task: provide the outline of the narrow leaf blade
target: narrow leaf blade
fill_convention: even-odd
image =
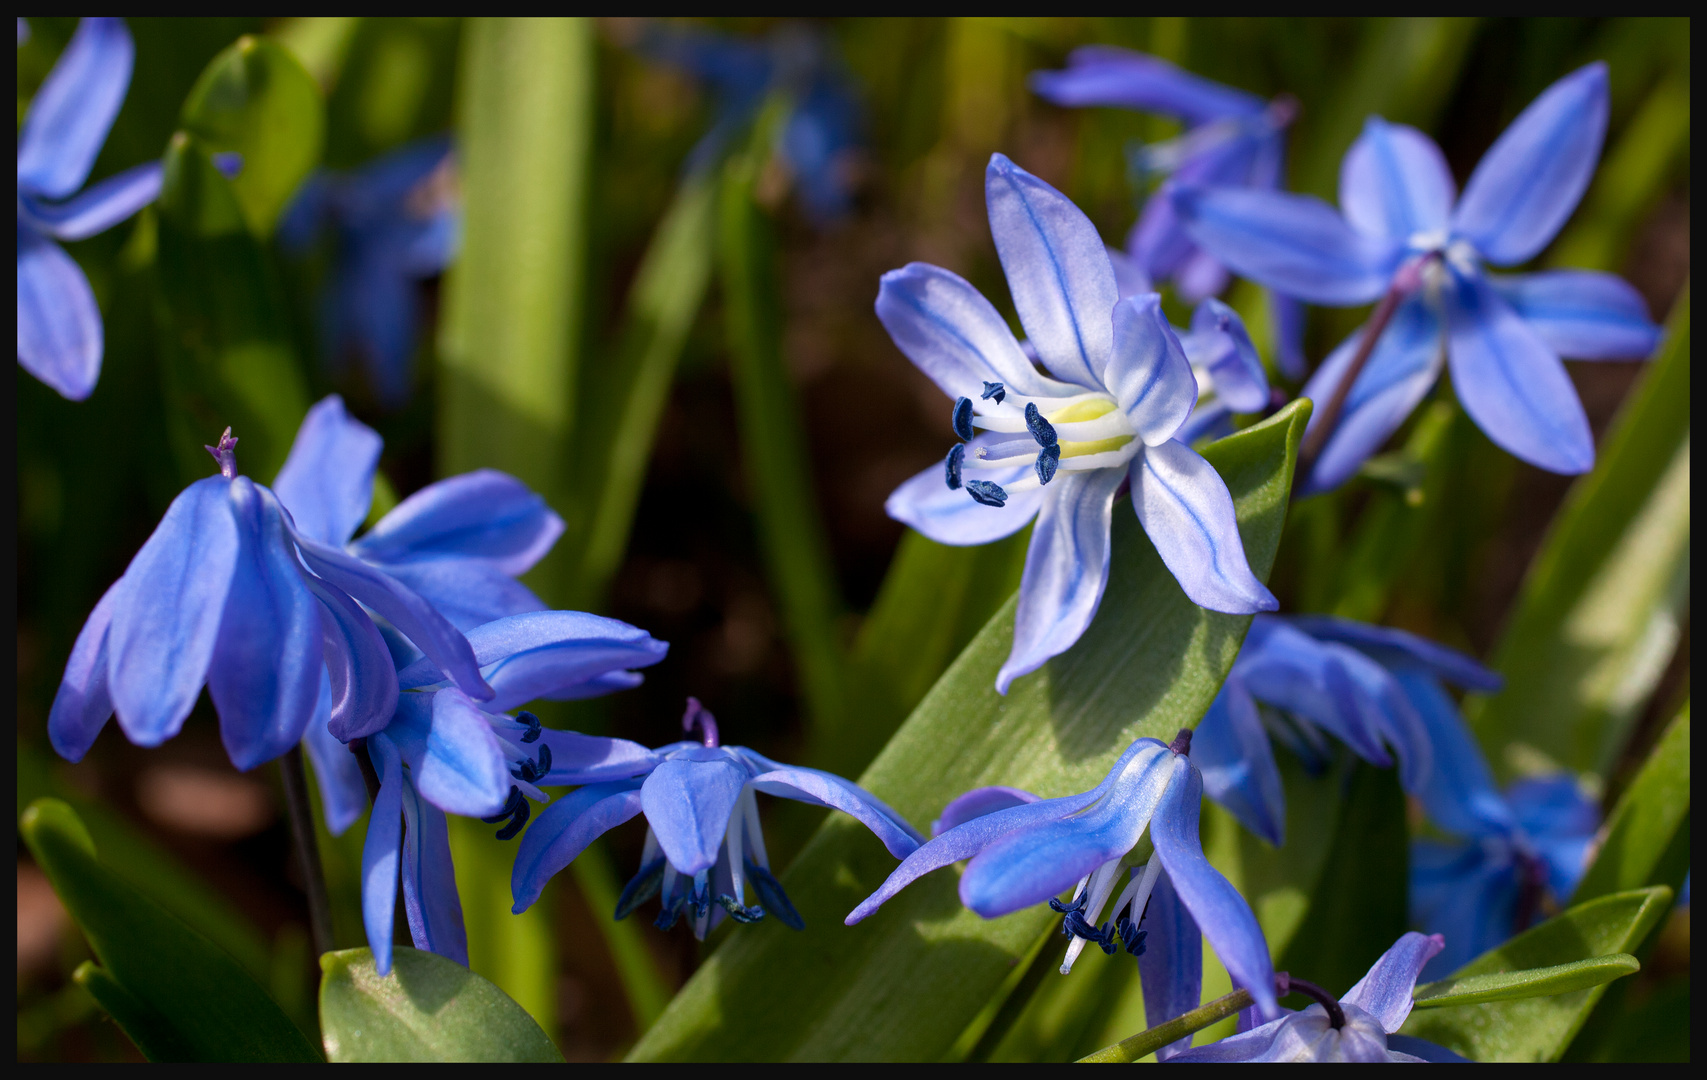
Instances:
[[[1637,972],[1641,966],[1634,956],[1621,952],[1543,968],[1455,977],[1418,987],[1415,992],[1415,1008],[1441,1008],[1553,995],[1594,987]]]

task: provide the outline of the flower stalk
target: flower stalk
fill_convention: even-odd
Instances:
[[[279,759],[281,777],[293,839],[300,861],[309,913],[311,934],[317,957],[334,949],[329,898],[313,824],[301,748],[295,746]]]
[[[1138,1061],[1177,1040],[1190,1035],[1252,1006],[1253,999],[1248,989],[1241,988],[1174,1018],[1080,1059],[1079,1063],[1130,1063]],[[1275,977],[1275,992],[1277,997],[1285,995],[1293,985],[1287,972],[1276,972]]]

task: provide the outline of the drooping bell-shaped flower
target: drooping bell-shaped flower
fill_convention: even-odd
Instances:
[[[888,806],[850,781],[820,770],[783,765],[744,747],[721,745],[716,720],[692,697],[683,720],[684,731],[700,731],[700,741],[675,743],[652,751],[626,740],[574,736],[573,753],[554,751],[550,770],[539,784],[586,784],[546,809],[521,840],[511,880],[517,913],[536,902],[546,882],[605,832],[644,812],[648,825],[640,870],[622,892],[615,914],[619,920],[656,895],[663,908],[654,925],[667,930],[684,916],[700,939],[727,916],[747,924],[770,914],[796,930],[804,925],[771,870],[759,823],[755,792],[841,810],[862,823],[898,858],[913,852],[924,838]],[[746,889],[751,882],[757,902],[748,906]]]
[[[1086,216],[1060,193],[997,153],[987,169],[986,186],[992,232],[1028,341],[1041,366],[1034,365],[993,306],[960,276],[919,262],[883,276],[876,313],[902,351],[954,401],[950,423],[961,441],[942,465],[906,481],[886,502],[886,512],[941,544],[982,544],[1010,534],[1036,519],[1019,596],[1013,650],[996,679],[999,692],[1075,643],[1096,614],[1107,581],[1114,496],[1129,486],[1133,508],[1162,559],[1191,600],[1213,610],[1242,614],[1275,608],[1276,601],[1247,565],[1229,490],[1214,469],[1178,437],[1198,398],[1190,362],[1152,294],[1120,300],[1106,251]]]

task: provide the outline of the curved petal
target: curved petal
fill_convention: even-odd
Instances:
[[[399,691],[398,680],[388,648],[367,613],[346,594],[310,575],[305,581],[320,604],[320,627],[324,665],[330,676],[330,705],[327,720],[330,736],[345,742],[383,730],[397,708]]]
[[[1387,1041],[1389,1052],[1396,1054],[1403,1054],[1424,1062],[1441,1063],[1468,1063],[1470,1060],[1445,1047],[1417,1037],[1394,1034],[1389,1034]]]
[[[692,876],[715,865],[736,803],[748,778],[747,772],[728,757],[720,755],[706,759],[680,757],[661,762],[643,782],[641,792],[646,818],[670,864],[680,874]]]
[[[220,720],[221,737],[233,765],[246,771],[286,753],[300,742],[315,708],[324,663],[320,606],[308,587],[286,534],[283,516],[275,499],[244,476],[229,481],[230,517],[236,524],[239,548],[207,677],[208,688]]]
[[[940,462],[915,475],[891,493],[884,506],[888,516],[907,525],[936,542],[953,546],[969,546],[987,543],[1011,535],[1028,525],[1044,502],[1045,488],[1033,486],[1011,491],[1007,502],[999,508],[975,502],[965,490],[947,488],[944,466]],[[978,478],[991,480],[1006,489],[1034,474],[1032,464],[1018,465],[1004,472],[981,472]]]
[[[1156,291],[1151,279],[1144,266],[1138,259],[1112,247],[1106,250],[1115,275],[1119,298],[1124,299]]]
[[[18,362],[32,375],[71,401],[87,399],[99,379],[104,338],[100,313],[88,281],[80,268],[56,243],[26,227],[17,228],[17,322]]]
[[[1306,373],[1303,345],[1306,318],[1304,305],[1296,299],[1273,290],[1266,290],[1273,329],[1274,352],[1272,358],[1281,374],[1292,381],[1301,380]]]
[[[560,517],[520,480],[496,470],[480,469],[431,484],[401,502],[354,545],[352,550],[363,559],[383,564],[449,555],[488,560],[509,575],[519,575],[532,567],[552,546],[565,528]]]
[[[1274,993],[1274,974],[1266,940],[1250,907],[1228,881],[1203,857],[1198,828],[1202,781],[1187,759],[1179,756],[1151,823],[1151,839],[1180,900],[1201,928],[1236,986],[1244,987],[1251,993],[1259,1016],[1268,1020],[1279,1013]]]
[[[1318,642],[1277,619],[1259,616],[1253,623],[1233,670],[1254,698],[1302,718],[1335,734],[1364,759],[1384,768],[1393,764],[1382,744],[1379,731],[1368,725],[1368,714],[1358,704],[1344,665],[1329,645]]]
[[[382,976],[389,973],[391,966],[402,832],[402,789],[404,785],[400,754],[383,733],[371,738],[367,744],[380,780],[380,788],[365,835],[362,862],[362,901],[364,929],[378,971]]]
[[[1336,426],[1299,493],[1308,495],[1330,490],[1354,475],[1363,462],[1383,445],[1434,385],[1442,366],[1442,333],[1440,320],[1420,297],[1401,304],[1348,394]],[[1365,327],[1346,339],[1316,371],[1299,394],[1326,407],[1359,346]],[[1324,414],[1319,408],[1310,421],[1318,424]]]
[[[349,415],[340,396],[330,395],[311,407],[300,426],[288,457],[271,488],[290,514],[297,530],[322,543],[337,547],[344,546],[368,515],[373,493],[373,479],[384,440],[375,431]]]
[[[467,942],[448,838],[448,828],[444,812],[422,800],[413,787],[404,784],[401,794],[405,826],[401,874],[405,913],[415,947],[441,955],[466,967],[468,963]]]
[[[1177,1053],[1170,1059],[1177,1063],[1229,1062],[1255,1062],[1277,1060],[1273,1053],[1275,1045],[1290,1031],[1289,1023],[1294,1015],[1288,1014],[1251,1029],[1202,1046],[1188,1048]]]
[[[1560,359],[1483,279],[1460,279],[1449,292],[1449,358],[1454,388],[1467,413],[1490,439],[1510,453],[1543,469],[1562,474],[1580,474],[1592,468],[1595,457],[1592,435],[1578,395]]]
[[[18,200],[19,214],[34,227],[61,240],[76,241],[98,234],[129,218],[158,197],[163,179],[163,166],[158,162],[150,162],[132,168],[98,182],[62,203],[51,203],[20,193]]]
[[[1113,310],[1113,354],[1103,374],[1107,389],[1114,395],[1138,436],[1149,446],[1172,439],[1198,402],[1198,388],[1189,359],[1161,310],[1161,296],[1150,293],[1118,301]]]
[[[603,833],[633,818],[643,810],[639,781],[596,784],[580,788],[546,807],[522,836],[512,870],[513,913],[520,914],[538,900],[546,883]]]
[[[17,163],[18,189],[61,199],[83,186],[125,98],[134,64],[134,44],[122,18],[84,18],[30,105],[20,136]]]
[[[1246,115],[1261,112],[1265,105],[1260,97],[1193,75],[1159,58],[1112,46],[1082,46],[1069,55],[1067,70],[1032,72],[1029,82],[1035,93],[1059,106],[1114,106],[1161,113],[1194,125],[1227,116]]]
[[[199,695],[219,641],[220,626],[241,546],[228,492],[232,482],[217,476],[194,482],[177,497],[116,586],[108,642],[109,688],[121,728],[133,743],[154,747],[177,733]]]
[[[1146,448],[1129,466],[1134,511],[1168,569],[1191,601],[1210,610],[1239,614],[1276,609],[1279,603],[1251,570],[1241,541],[1233,502],[1224,481],[1205,459],[1177,440]]]
[[[1514,781],[1506,790],[1505,797],[1517,824],[1533,837],[1556,836],[1592,836],[1600,826],[1600,814],[1597,801],[1586,796],[1573,776],[1561,774],[1541,777],[1530,777]]]
[[[823,771],[801,767],[783,767],[761,773],[750,780],[755,789],[766,794],[829,807],[844,812],[864,824],[896,858],[904,858],[918,848],[925,838],[885,804],[852,782]]]
[[[1174,889],[1166,870],[1158,875],[1142,918],[1143,926],[1148,932],[1145,951],[1138,956],[1146,1026],[1152,1028],[1198,1007],[1201,1002],[1202,976],[1202,942],[1200,929]],[[1169,1060],[1190,1047],[1192,1037],[1186,1036],[1155,1050],[1158,1062]]]
[[[1453,218],[1453,231],[1470,240],[1488,261],[1500,266],[1524,262],[1538,253],[1554,236],[1578,204],[1594,172],[1603,143],[1609,111],[1608,72],[1604,62],[1594,62],[1558,80],[1525,109],[1490,147],[1469,179]]]
[[[998,692],[1005,694],[1015,678],[1033,671],[1074,644],[1093,620],[1108,579],[1113,497],[1123,478],[1120,469],[1098,469],[1090,472],[1061,472],[1049,487],[1030,541],[1015,616],[1013,648],[995,680]]]
[[[384,732],[410,765],[413,785],[422,795],[443,810],[472,818],[496,814],[507,800],[513,781],[503,749],[481,710],[456,688],[450,687],[431,694],[411,693],[400,695],[396,716]]]
[[[1206,795],[1234,815],[1246,828],[1278,849],[1284,842],[1285,809],[1284,792],[1272,748],[1253,699],[1240,678],[1229,677],[1195,730],[1191,757],[1200,770]]]
[[[1304,301],[1331,306],[1352,306],[1373,301],[1387,289],[1396,247],[1353,230],[1330,206],[1315,198],[1264,190],[1228,188],[1195,188],[1179,184],[1171,190],[1172,205],[1197,243],[1239,274]]]
[[[1421,792],[1433,768],[1433,746],[1427,728],[1392,675],[1382,666],[1359,651],[1337,643],[1322,643],[1347,692],[1343,696],[1359,714],[1359,729],[1375,733],[1397,752],[1402,788],[1409,793]]]
[[[1523,275],[1489,277],[1490,284],[1548,347],[1562,357],[1588,360],[1645,359],[1655,352],[1663,332],[1650,319],[1645,301],[1634,288],[1617,275],[1579,270],[1562,270]]]
[[[938,836],[972,819],[1014,807],[1039,801],[1039,797],[1025,790],[1006,786],[989,786],[971,790],[951,801],[931,825],[931,836]]]
[[[1411,1012],[1415,985],[1422,970],[1428,961],[1445,947],[1444,936],[1407,932],[1377,960],[1364,977],[1342,996],[1342,1001],[1359,1007],[1376,1019],[1388,1033],[1396,1032]]]
[[[368,244],[347,252],[333,288],[338,289],[346,317],[340,326],[340,347],[356,353],[361,359],[378,397],[386,407],[396,409],[407,403],[411,389],[411,361],[414,350],[419,305],[416,280],[404,272],[390,252]]]
[[[1490,693],[1498,691],[1503,685],[1503,677],[1466,654],[1401,630],[1325,615],[1297,615],[1284,617],[1283,621],[1319,640],[1336,641],[1351,645],[1370,655],[1391,669],[1420,665],[1438,677],[1465,688]]]
[[[1186,180],[1170,177],[1147,199],[1127,237],[1126,246],[1131,264],[1142,272],[1147,283],[1170,277],[1200,253],[1182,218],[1175,208],[1171,193],[1177,188],[1189,185]],[[1156,291],[1152,286],[1137,291]],[[1117,280],[1121,270],[1116,265]],[[1126,292],[1123,284],[1122,295]]]
[[[899,349],[950,398],[977,393],[984,381],[1001,381],[1017,395],[1028,397],[1054,397],[1066,391],[1041,375],[1022,352],[1005,320],[981,293],[957,274],[933,265],[916,262],[882,275],[875,312]]]
[[[552,769],[537,783],[541,786],[575,785],[601,783],[641,776],[655,767],[661,759],[660,753],[628,740],[584,735],[576,732],[544,728],[541,739],[552,751]]]
[[[1403,244],[1417,234],[1443,233],[1448,224],[1457,190],[1443,154],[1431,138],[1411,126],[1389,123],[1379,116],[1369,116],[1362,133],[1343,159],[1340,178],[1340,205],[1347,221],[1361,233]]]
[[[359,764],[352,749],[340,742],[329,730],[333,696],[329,677],[323,672],[315,714],[306,731],[303,745],[312,764],[321,796],[324,820],[331,836],[340,837],[368,808],[368,798]]]
[[[1092,390],[1104,387],[1103,374],[1113,354],[1112,312],[1118,297],[1113,271],[1100,236],[1085,214],[1061,193],[999,154],[993,155],[986,172],[986,194],[992,234],[1020,320],[1046,369],[1058,379]]]
[[[1210,298],[1199,304],[1193,313],[1191,332],[1180,340],[1192,368],[1207,370],[1215,396],[1238,413],[1260,412],[1269,405],[1270,393],[1267,377],[1260,358],[1242,319],[1234,309],[1219,300]]]
[[[50,711],[48,729],[51,745],[60,756],[72,762],[81,761],[113,713],[109,687],[108,637],[118,586],[115,582],[100,599],[83,626],[75,642]]]
[[[422,597],[456,628],[466,633],[484,624],[518,614],[544,611],[549,606],[530,589],[490,562],[458,556],[448,556],[382,564],[384,571]]]

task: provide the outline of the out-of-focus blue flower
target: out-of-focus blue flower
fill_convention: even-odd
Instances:
[[[1203,783],[1189,756],[1191,731],[1182,731],[1172,746],[1144,737],[1130,746],[1096,788],[1081,794],[1046,800],[1014,788],[979,788],[952,801],[936,824],[937,836],[908,856],[879,889],[846,916],[849,926],[860,922],[921,875],[962,860],[970,860],[958,884],[963,904],[985,918],[995,918],[1046,901],[1064,915],[1064,931],[1073,938],[1061,969],[1065,973],[1088,942],[1112,953],[1120,944],[1138,955],[1146,984],[1152,981],[1152,965],[1180,965],[1179,986],[1201,985],[1200,953],[1181,918],[1202,927],[1236,985],[1248,988],[1265,1016],[1277,1015],[1273,972],[1264,935],[1247,903],[1203,855],[1197,827]],[[1154,856],[1127,875],[1126,860],[1148,830]],[[1162,898],[1155,923],[1145,924],[1146,904],[1153,905]],[[1127,880],[1102,922],[1105,906],[1123,877]],[[1070,888],[1073,900],[1065,905],[1055,898]]]
[[[1384,768],[1394,764],[1388,746],[1397,752],[1402,787],[1420,796],[1455,769],[1456,747],[1442,747],[1429,711],[1445,709],[1456,717],[1456,707],[1440,685],[1440,679],[1481,691],[1498,690],[1503,680],[1468,656],[1405,632],[1326,616],[1265,616],[1257,616],[1224,685],[1197,729],[1197,759],[1208,795],[1255,833],[1278,847],[1284,839],[1285,801],[1270,739],[1279,737],[1310,764],[1324,760],[1323,730],[1338,737],[1362,758]],[[1258,702],[1279,711],[1263,714]]]
[[[85,400],[97,384],[103,355],[103,325],[93,292],[82,270],[55,241],[87,239],[128,218],[159,196],[163,167],[156,161],[122,172],[81,191],[127,93],[134,60],[134,45],[122,18],[84,18],[31,104],[19,140],[17,160],[17,331],[19,364],[69,400]],[[27,30],[19,20],[20,45]]]
[[[1316,199],[1270,191],[1205,185],[1176,187],[1171,201],[1197,242],[1244,276],[1318,304],[1348,306],[1370,302],[1392,289],[1415,289],[1400,305],[1350,392],[1342,415],[1303,490],[1320,492],[1341,484],[1400,425],[1449,363],[1454,387],[1467,412],[1493,441],[1531,464],[1563,474],[1585,473],[1595,461],[1589,424],[1560,358],[1599,359],[1646,357],[1660,336],[1637,292],[1616,276],[1582,271],[1556,271],[1505,278],[1487,275],[1482,264],[1513,265],[1534,258],[1562,227],[1590,182],[1603,140],[1608,114],[1607,68],[1595,62],[1557,81],[1523,112],[1483,156],[1460,198],[1439,147],[1421,131],[1372,117],[1341,165],[1340,214]],[[1360,346],[1360,330],[1325,360],[1301,393],[1327,400]]]
[[[884,275],[875,309],[899,348],[954,401],[951,426],[961,440],[944,463],[906,481],[886,502],[886,512],[941,544],[976,545],[1010,535],[1037,518],[1021,585],[1012,653],[996,678],[999,692],[1075,643],[1094,617],[1107,581],[1115,493],[1129,483],[1134,511],[1169,569],[1193,603],[1233,614],[1273,609],[1278,604],[1247,564],[1229,491],[1213,467],[1178,437],[1199,397],[1191,364],[1153,293],[1121,300],[1104,246],[1087,217],[1059,192],[997,153],[987,169],[986,188],[992,234],[1036,365],[992,305],[964,279],[944,269],[918,262]]]
[[[1171,280],[1188,302],[1221,293],[1229,277],[1226,265],[1196,245],[1172,204],[1171,193],[1177,186],[1209,186],[1276,190],[1282,185],[1286,130],[1296,113],[1296,103],[1287,97],[1265,103],[1261,98],[1193,75],[1155,57],[1117,47],[1089,46],[1074,50],[1064,71],[1037,71],[1030,77],[1033,90],[1047,100],[1065,107],[1114,106],[1161,114],[1181,121],[1189,130],[1177,139],[1136,149],[1131,158],[1135,170],[1144,176],[1165,176],[1129,233],[1124,252],[1110,251],[1119,275],[1136,272],[1147,281]],[[1302,308],[1296,300],[1271,291],[1271,311],[1276,325],[1277,365],[1290,379],[1303,377]]]
[[[537,787],[552,769],[605,758],[600,740],[543,728],[531,714],[507,715],[507,711],[538,699],[574,701],[637,685],[642,678],[634,669],[660,662],[668,648],[641,630],[616,620],[576,612],[542,611],[513,615],[472,629],[467,636],[481,675],[494,692],[488,701],[474,701],[425,657],[396,673],[401,692],[395,714],[383,729],[368,735],[365,746],[381,783],[363,847],[363,921],[379,973],[389,971],[394,913],[400,873],[408,923],[415,946],[467,964],[466,939],[449,847],[446,813],[508,821],[498,838],[507,840],[522,828],[530,814],[529,801],[549,801]],[[365,800],[359,775],[341,797],[344,802]]]
[[[777,136],[776,151],[792,174],[806,210],[818,221],[829,221],[847,212],[851,196],[851,157],[858,145],[860,112],[852,82],[843,74],[822,37],[804,25],[784,24],[762,41],[736,38],[689,26],[653,22],[646,24],[635,46],[639,54],[682,71],[710,87],[717,98],[715,123],[689,156],[690,171],[712,167],[737,141],[771,92],[787,94],[793,107]]]
[[[796,930],[804,925],[770,868],[758,819],[755,792],[838,809],[860,821],[898,858],[911,854],[924,838],[892,809],[857,785],[825,771],[780,764],[744,747],[720,745],[716,719],[691,697],[683,721],[684,731],[701,731],[701,741],[675,743],[653,750],[625,740],[560,734],[541,785],[586,784],[544,811],[522,839],[511,878],[516,912],[524,911],[538,899],[546,882],[606,831],[644,812],[648,825],[640,869],[620,896],[615,915],[620,920],[657,894],[663,908],[654,925],[667,930],[684,915],[700,940],[727,916],[747,924],[770,914]],[[759,901],[748,907],[745,889],[750,881]]]
[[[1430,1062],[1466,1060],[1446,1049],[1418,1038],[1395,1035],[1412,1009],[1414,988],[1425,963],[1445,945],[1440,935],[1427,936],[1412,932],[1402,936],[1338,1002],[1335,1011],[1320,1002],[1205,1046],[1179,1050],[1170,1059],[1179,1062]],[[1152,1016],[1147,1009],[1147,1022],[1154,1025],[1174,1016]]]
[[[281,222],[279,236],[284,246],[302,251],[329,225],[335,233],[336,257],[321,303],[325,354],[335,365],[352,351],[360,357],[378,399],[393,409],[407,402],[411,389],[411,360],[415,348],[419,306],[418,281],[441,273],[455,256],[459,242],[460,216],[455,187],[453,150],[448,136],[415,142],[348,174],[318,173],[302,186]]]

